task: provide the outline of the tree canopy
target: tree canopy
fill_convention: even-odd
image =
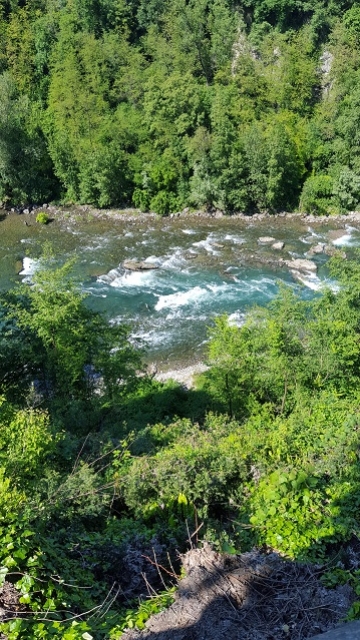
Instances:
[[[65,0],[60,6],[52,1],[29,0],[24,4],[4,4],[0,17],[1,44],[0,57],[0,197],[3,203],[40,203],[51,200],[93,204],[102,207],[131,205],[163,214],[185,207],[217,207],[225,211],[300,210],[316,213],[352,210],[360,203],[360,185],[357,138],[358,134],[359,8],[355,2],[324,0],[167,0],[100,0]]]

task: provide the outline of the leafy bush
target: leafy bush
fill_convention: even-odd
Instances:
[[[49,222],[49,217],[47,213],[45,212],[39,212],[36,216],[36,222],[40,224],[45,225]]]
[[[331,177],[327,175],[313,175],[306,180],[300,198],[300,210],[312,214],[323,215],[329,213],[330,201],[333,191],[333,181]]]

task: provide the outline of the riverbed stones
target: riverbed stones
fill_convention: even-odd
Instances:
[[[286,265],[293,271],[302,272],[311,272],[315,273],[317,270],[317,265],[313,261],[306,259],[297,258],[295,259],[285,261]]]
[[[258,237],[258,244],[263,245],[270,245],[277,241],[276,240],[274,237],[269,236]]]
[[[281,241],[278,241],[273,244],[272,244],[271,248],[274,250],[280,251],[284,249],[285,243]]]
[[[147,262],[144,261],[140,262],[133,260],[127,260],[123,262],[123,267],[128,270],[133,271],[141,271],[154,270],[159,268],[159,266],[153,263]]]

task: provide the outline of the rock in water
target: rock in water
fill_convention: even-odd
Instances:
[[[316,272],[317,270],[317,266],[313,261],[305,259],[301,259],[299,258],[297,259],[289,260],[285,261],[287,266],[292,270],[296,271],[305,272]]]
[[[267,236],[263,236],[265,237],[259,237],[258,240],[258,244],[263,245],[271,244],[277,241],[276,240],[274,237]]]
[[[348,235],[348,231],[345,229],[333,229],[328,232],[328,238],[332,241],[338,240],[343,237],[347,235]]]
[[[275,250],[283,250],[285,243],[281,241],[278,241],[273,244],[272,244],[271,248]]]
[[[308,252],[308,254],[309,256],[319,254],[321,254],[325,252],[325,244],[318,243],[317,245],[312,246]]]
[[[133,260],[128,260],[123,262],[123,267],[128,270],[135,271],[141,271],[158,269],[160,267],[157,265],[152,263],[144,262],[140,262]]]

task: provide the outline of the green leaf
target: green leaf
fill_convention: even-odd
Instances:
[[[3,566],[1,567],[0,568],[0,586],[2,586],[4,584],[6,576],[10,568]]]

